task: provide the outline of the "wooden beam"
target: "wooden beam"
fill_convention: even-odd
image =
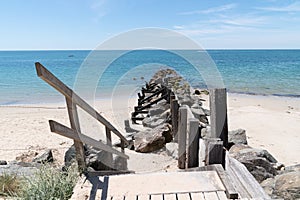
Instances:
[[[108,121],[93,108],[81,98],[61,81],[50,72],[41,64],[37,62],[35,64],[38,77],[39,77],[65,96],[67,98],[72,100],[72,102],[80,107],[97,120],[108,128],[127,144],[129,144],[128,140]]]
[[[178,132],[178,168],[181,169],[185,169],[186,167],[186,153],[187,127],[187,106],[183,106],[179,108],[179,113]]]
[[[232,180],[231,179],[222,166],[223,165],[217,164],[213,165],[211,165],[218,174],[226,190],[225,192],[228,199],[238,199],[238,193],[236,189],[233,184]]]
[[[216,89],[212,89],[209,91],[210,103],[210,109],[211,115],[210,113],[211,127],[211,133],[209,137],[212,138],[220,138],[223,142],[224,147],[228,150],[228,134],[227,113],[227,102],[226,89],[224,88],[214,88]]]
[[[178,113],[179,107],[178,100],[176,99],[172,99],[171,104],[171,111],[172,127],[174,141],[178,142],[178,134],[177,136],[178,128]]]
[[[223,141],[212,140],[208,140],[207,151],[207,156],[206,163],[207,165],[216,164],[223,164],[223,151],[224,153],[223,146]]]
[[[71,99],[66,98],[66,101],[69,118],[71,127],[74,130],[78,133],[81,132],[80,127],[78,115],[76,106],[72,101]],[[86,167],[85,158],[85,153],[83,143],[80,141],[74,140],[74,144],[76,153],[76,158],[78,165],[79,171],[82,172],[84,171]]]
[[[124,158],[129,159],[129,157],[125,154],[122,152],[120,152],[105,144],[101,142],[80,133],[75,130],[69,128],[55,121],[51,120],[49,120],[49,123],[51,131],[60,135],[70,138],[74,140],[79,141],[92,146],[97,149],[106,151],[120,156]]]
[[[112,147],[111,131],[106,127],[105,126],[106,136],[106,144],[111,147]],[[107,152],[107,163],[108,167],[112,169],[113,167],[113,157],[112,153]]]
[[[199,138],[200,140],[199,133],[199,120],[195,119],[196,118],[193,118],[189,119],[189,129],[188,134],[189,132],[188,141],[189,139],[188,146],[188,168],[197,167],[198,167],[199,163]]]
[[[255,198],[270,199],[270,197],[268,196],[260,185],[252,175],[243,164],[238,161],[230,156],[229,154],[227,157],[228,161],[227,161],[229,166],[236,175],[238,177],[238,181],[242,184],[249,194],[251,198]],[[240,198],[244,198],[242,195]]]

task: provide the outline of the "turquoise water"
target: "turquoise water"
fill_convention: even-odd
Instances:
[[[266,95],[291,96],[300,97],[300,50],[209,50],[208,53],[215,63],[223,79],[225,85],[229,92]],[[45,66],[54,74],[69,86],[72,87],[78,83],[77,73],[82,63],[91,51],[0,51],[0,105],[40,103],[56,102],[63,101],[63,97],[56,91],[35,75],[36,73],[34,63],[39,62]],[[206,87],[206,83],[200,75],[192,68],[190,63],[183,59],[169,52],[155,50],[150,51],[138,51],[130,52],[121,58],[114,60],[104,73],[99,82],[96,93],[96,98],[104,98],[114,87],[118,82],[119,87],[124,87],[124,95],[129,85],[135,85],[140,86],[151,77],[155,70],[169,66],[180,72],[193,86],[200,87]],[[117,51],[104,51],[100,52],[102,56],[102,60],[97,60],[97,65],[101,66],[102,62],[107,63]],[[194,51],[184,51],[192,60],[201,61],[196,55]],[[80,83],[85,84],[89,79],[89,75],[87,74]],[[82,88],[86,87],[88,92],[89,83]],[[92,59],[85,62],[92,63]]]

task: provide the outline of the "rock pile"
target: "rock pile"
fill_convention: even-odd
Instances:
[[[240,162],[244,164],[248,170],[262,186],[268,195],[275,199],[279,198],[288,199],[286,200],[299,199],[300,197],[300,165],[286,167],[282,164],[277,162],[277,161],[267,150],[253,148],[247,145],[247,141],[246,137],[245,130],[239,129],[234,131],[229,132],[229,141],[232,145],[229,151],[230,155],[235,158]]]
[[[134,113],[134,119],[142,120],[143,130],[133,133],[134,145],[135,151],[144,153],[156,151],[164,147],[168,143],[172,142],[173,138],[172,131],[172,126],[169,100],[171,91],[175,94],[180,105],[188,105],[196,118],[199,119],[199,123],[203,127],[208,127],[208,119],[209,111],[202,107],[202,100],[200,97],[201,92],[199,90],[195,91],[192,89],[188,82],[184,80],[181,76],[171,69],[164,69],[156,72],[148,83],[146,83],[146,88],[142,88],[141,95],[139,92],[139,107],[137,107],[138,113]],[[134,129],[130,127],[127,121],[125,121],[126,130],[131,133]],[[167,98],[162,98],[165,94],[169,94]],[[145,110],[138,110],[141,108],[148,108]],[[175,146],[173,145],[168,145],[168,147]],[[151,103],[155,101],[155,105]],[[168,89],[166,91],[162,88]],[[151,106],[147,106],[151,104]]]

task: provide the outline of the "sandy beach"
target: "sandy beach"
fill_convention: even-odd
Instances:
[[[299,155],[300,149],[300,99],[294,98],[267,96],[254,96],[250,95],[228,94],[228,100],[229,130],[241,128],[246,129],[248,138],[248,144],[254,147],[267,149],[280,163],[287,165],[300,164],[300,159]],[[5,160],[10,161],[15,160],[17,156],[29,151],[38,151],[42,149],[54,149],[54,156],[58,163],[63,163],[63,154],[74,141],[50,132],[48,120],[52,119],[69,126],[68,116],[65,103],[57,103],[55,104],[45,104],[4,106],[0,106],[0,110],[1,114],[0,121],[1,138],[0,143],[0,160]],[[112,102],[108,99],[96,101],[96,109],[102,114],[123,132],[123,121],[126,116],[129,118],[129,112],[136,103],[134,99],[129,99],[127,105],[122,107],[115,107],[119,104],[114,104],[113,112],[111,109]],[[148,154],[144,159],[153,163],[146,168],[141,167],[137,153],[131,152],[132,158],[128,166],[139,171],[163,170],[177,164],[171,158],[163,155]],[[82,132],[102,140],[104,133],[103,126],[97,124],[92,124],[88,118],[82,117]]]

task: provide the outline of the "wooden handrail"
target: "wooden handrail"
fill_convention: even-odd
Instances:
[[[108,121],[102,116],[93,108],[80,97],[72,90],[61,81],[41,64],[37,61],[35,64],[38,77],[39,77],[65,96],[67,98],[80,107],[97,120],[118,136],[125,144],[129,144],[128,140]]]
[[[49,120],[49,123],[51,131],[52,132],[56,133],[69,138],[77,141],[81,141],[86,144],[90,145],[97,149],[103,150],[107,152],[115,154],[127,159],[129,159],[129,155],[128,157],[125,153],[118,151],[110,146],[87,136],[65,126],[55,121],[51,120]]]

